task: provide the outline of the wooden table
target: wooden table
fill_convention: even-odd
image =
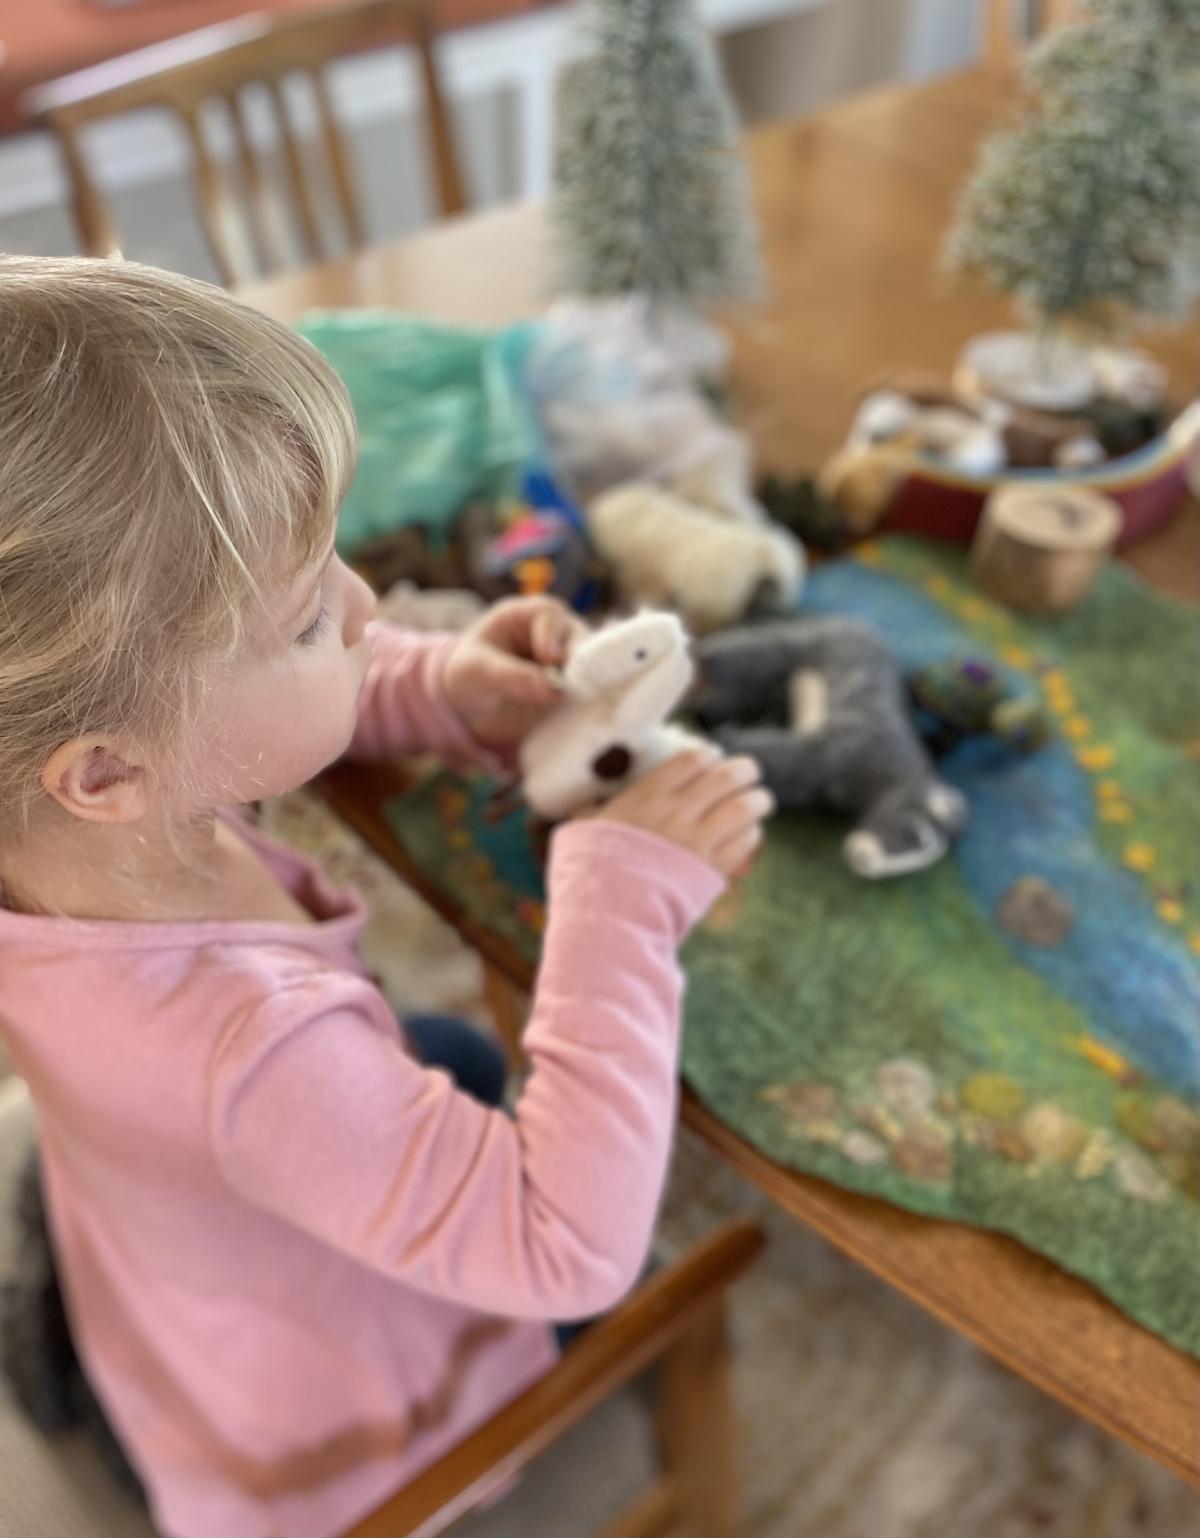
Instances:
[[[731,324],[735,345],[734,390],[765,467],[788,473],[812,467],[842,439],[855,390],[872,374],[891,365],[948,370],[963,339],[985,326],[1012,323],[1004,304],[951,288],[938,274],[936,255],[955,195],[979,139],[1011,98],[1011,85],[1001,76],[975,72],[918,88],[892,89],[753,136],[748,142],[774,290],[771,304]],[[682,1116],[734,1167],[784,1208],[1018,1373],[1193,1483],[1200,1483],[1200,1365],[1133,1323],[1088,1286],[1006,1237],[924,1218],[774,1164],[685,1095]],[[249,289],[246,299],[289,321],[313,306],[391,306],[463,323],[504,323],[533,312],[547,299],[547,239],[540,210],[520,207],[466,221],[376,251]],[[444,911],[387,829],[381,805],[402,783],[399,770],[342,768],[329,788],[338,810]],[[1130,552],[1130,562],[1160,586],[1182,596],[1200,596],[1200,521],[1192,505],[1172,526]],[[1195,392],[1200,343],[1195,330],[1150,339],[1183,398]],[[494,936],[473,933],[458,913],[446,914],[514,985],[529,985],[529,968]]]

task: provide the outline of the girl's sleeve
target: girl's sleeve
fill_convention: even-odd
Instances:
[[[636,1281],[646,1254],[665,1177],[675,1118],[682,977],[676,954],[680,941],[722,888],[712,867],[653,835],[609,822],[571,824],[556,835],[551,860],[549,926],[525,1045],[533,1070],[513,1115],[486,1108],[407,1055],[382,997],[358,978],[325,975],[273,998],[227,1032],[211,1072],[210,1125],[215,1155],[227,1181],[247,1199],[396,1280],[488,1313],[544,1320],[582,1318],[612,1306]]]
[[[367,628],[373,654],[358,705],[357,726],[346,756],[362,761],[432,754],[457,767],[481,767],[500,772],[505,765],[476,741],[444,696],[442,677],[447,657],[459,639],[456,635],[428,634],[404,630],[377,620]]]

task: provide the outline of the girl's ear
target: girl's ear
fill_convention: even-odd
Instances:
[[[148,776],[143,768],[124,756],[113,738],[91,735],[63,744],[52,754],[43,767],[40,779],[43,789],[69,813],[84,820],[102,823],[132,823],[145,815],[150,803]]]

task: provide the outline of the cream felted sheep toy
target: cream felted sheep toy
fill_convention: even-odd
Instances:
[[[703,634],[730,626],[751,616],[791,611],[806,567],[802,547],[789,533],[762,520],[724,515],[644,483],[633,483],[608,492],[591,503],[587,510],[588,529],[598,554],[610,567],[625,600],[675,609],[694,633]]]
[[[533,812],[550,821],[559,820],[586,805],[607,800],[650,769],[675,754],[698,745],[698,739],[664,723],[691,685],[693,670],[687,633],[676,615],[646,611],[611,624],[577,641],[564,667],[563,682],[567,697],[562,705],[525,739],[520,758],[524,795]]]

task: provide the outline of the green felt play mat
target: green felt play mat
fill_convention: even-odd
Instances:
[[[684,1074],[702,1100],[757,1147],[787,1164],[925,1213],[1006,1231],[1094,1283],[1137,1320],[1200,1356],[1200,824],[1200,629],[1195,611],[1163,601],[1115,565],[1081,608],[1060,621],[1022,620],[991,604],[972,589],[959,551],[895,538],[818,569],[804,592],[804,612],[852,614],[876,624],[909,668],[953,654],[991,659],[1017,689],[1035,695],[1055,724],[1049,746],[1024,756],[988,738],[965,742],[943,761],[943,774],[970,797],[972,824],[951,858],[924,874],[875,885],[853,877],[839,858],[845,825],[814,815],[778,818],[752,876],[724,898],[689,944]],[[388,809],[397,835],[435,883],[476,919],[535,956],[543,918],[540,870],[524,818],[493,819],[488,782],[441,778]]]

